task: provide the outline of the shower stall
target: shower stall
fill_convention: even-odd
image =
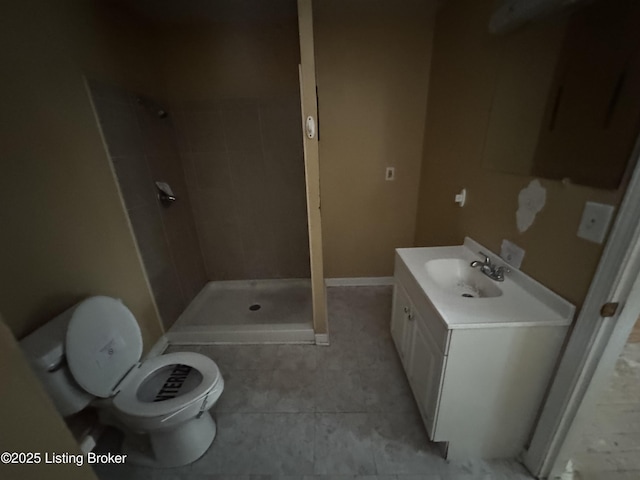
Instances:
[[[218,9],[214,20],[176,22],[151,11],[153,3],[131,2],[138,9],[132,19],[146,18],[145,26],[152,25],[156,79],[162,80],[152,88],[161,95],[134,90],[94,75],[86,81],[156,304],[171,343],[314,341],[309,245],[299,74],[300,52],[296,1],[282,0],[260,15],[244,11]]]

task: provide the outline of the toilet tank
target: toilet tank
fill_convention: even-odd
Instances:
[[[56,317],[20,341],[20,345],[23,352],[37,376],[43,384],[61,415],[65,417],[78,412],[86,407],[94,397],[82,389],[74,379],[67,365],[65,354],[65,342],[66,330],[74,310],[74,306]]]

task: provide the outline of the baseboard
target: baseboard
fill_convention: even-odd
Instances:
[[[394,281],[394,277],[339,277],[337,278],[325,278],[325,284],[327,287],[350,286],[384,286],[393,285]]]
[[[320,334],[315,334],[315,341],[316,345],[325,346],[329,346],[330,342],[329,341],[329,334],[327,333],[324,333]]]
[[[162,354],[166,350],[169,345],[169,340],[167,334],[163,334],[149,351],[144,359],[148,359],[156,357]]]

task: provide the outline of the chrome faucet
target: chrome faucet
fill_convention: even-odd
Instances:
[[[502,266],[497,266],[493,264],[488,256],[482,252],[478,253],[484,257],[484,261],[475,260],[470,263],[470,266],[473,268],[480,267],[480,271],[491,279],[499,282],[503,282],[505,277],[504,276],[505,272],[511,271]]]

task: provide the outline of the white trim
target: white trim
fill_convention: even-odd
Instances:
[[[321,334],[315,334],[315,341],[316,345],[325,346],[329,346],[330,344],[329,339],[329,335],[328,333],[325,333]]]
[[[162,355],[169,345],[169,341],[167,337],[167,334],[163,334],[149,351],[145,357],[145,360],[156,357]]]
[[[638,276],[631,291],[629,298],[618,319],[609,341],[604,350],[586,392],[568,432],[566,440],[560,449],[551,471],[551,478],[560,477],[567,470],[567,466],[572,464],[571,458],[578,449],[578,443],[582,432],[581,426],[593,416],[600,394],[608,385],[616,363],[624,347],[640,313],[640,276]]]
[[[274,343],[311,344],[315,343],[315,337],[313,329],[310,323],[302,323],[298,324],[258,325],[222,325],[182,327],[173,329],[166,334],[171,344],[205,345],[210,344],[265,344]]]
[[[524,464],[537,477],[547,477],[558,460],[563,445],[601,361],[603,354],[612,337],[613,330],[618,327],[629,293],[640,270],[640,227],[637,222],[640,215],[640,161],[635,168],[610,236],[593,279],[587,296],[561,360],[539,420],[532,437],[529,448],[523,455]],[[602,305],[608,302],[618,302],[620,306],[615,317],[602,318],[599,313]],[[632,157],[633,161],[640,156],[640,142],[637,142]]]
[[[394,277],[391,276],[387,277],[349,277],[327,278],[325,280],[326,287],[355,286],[386,286],[394,284]]]

